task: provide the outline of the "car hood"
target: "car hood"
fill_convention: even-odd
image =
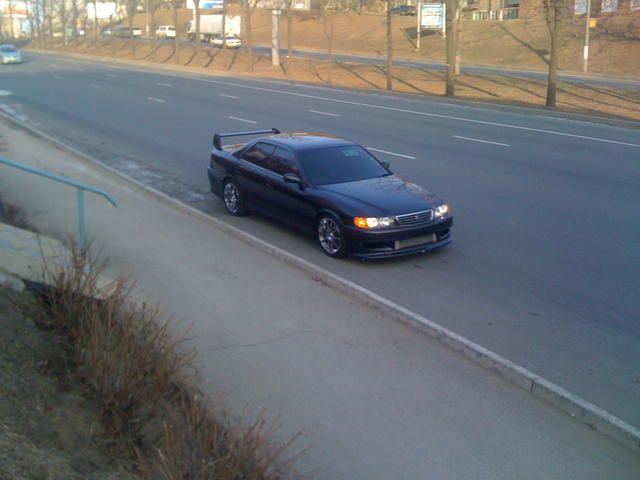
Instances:
[[[417,212],[431,209],[441,203],[440,198],[432,194],[425,189],[413,183],[404,180],[394,175],[346,183],[327,185],[316,187],[321,191],[330,193],[345,209],[347,214],[357,216],[393,216]]]

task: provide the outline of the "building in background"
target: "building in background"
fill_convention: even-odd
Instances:
[[[29,21],[30,11],[30,2],[19,0],[0,0],[0,34],[1,38],[6,39],[17,38],[29,35],[31,30]]]

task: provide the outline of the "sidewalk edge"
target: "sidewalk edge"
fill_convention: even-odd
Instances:
[[[497,374],[536,397],[554,406],[587,426],[608,436],[632,452],[640,455],[640,430],[597,406],[474,342],[353,282],[330,272],[280,248],[181,202],[120,172],[98,160],[15,118],[0,109],[0,117],[76,156],[93,166],[98,166],[119,181],[123,181],[140,192],[217,228],[310,275],[322,284],[388,316],[412,327],[459,353],[475,363]]]

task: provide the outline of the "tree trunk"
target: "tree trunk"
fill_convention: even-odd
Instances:
[[[180,50],[179,46],[178,23],[178,8],[174,0],[172,5],[173,9],[173,20],[175,29],[174,48],[175,55],[174,62],[177,66],[180,62]]]
[[[15,38],[13,12],[13,4],[11,0],[10,0],[8,4],[9,12],[9,33],[12,40]]]
[[[462,42],[461,35],[462,29],[461,24],[462,26],[462,20],[461,7],[459,7],[457,16],[456,21],[456,39],[455,68],[455,76],[460,75],[461,71],[461,65],[460,67],[461,59],[461,48]]]
[[[49,30],[49,39],[52,44],[53,41],[53,18],[54,8],[53,10],[54,5],[54,1],[50,0],[49,5],[49,14],[48,18]]]
[[[392,0],[387,0],[386,3],[387,8],[386,17],[386,24],[387,58],[387,70],[386,75],[387,79],[387,90],[393,90],[392,78],[393,60],[392,28],[392,17],[391,12],[392,4]]]
[[[546,107],[556,107],[556,102],[557,79],[558,61],[558,56],[557,47],[560,35],[559,34],[560,29],[558,24],[556,24],[551,34],[550,63],[549,61],[548,80],[546,102]]]
[[[226,17],[227,11],[226,6],[226,2],[227,1],[223,2],[222,19],[222,23],[221,21],[222,27],[222,36],[223,40],[222,44],[221,49],[224,50],[227,48],[226,41]]]
[[[194,13],[195,31],[194,35],[195,47],[196,54],[199,58],[201,51],[201,44],[202,44],[200,36],[201,36],[200,17],[199,4],[199,0],[194,0]]]
[[[97,0],[93,0],[94,10],[94,20],[93,18],[94,23],[93,27],[94,33],[94,38],[97,42],[98,38],[98,25],[97,6]]]
[[[253,42],[251,24],[251,17],[252,13],[250,3],[249,5],[249,0],[244,0],[246,5],[245,20],[247,41],[248,53],[249,71],[253,72],[254,68],[253,53]]]
[[[457,0],[448,1],[447,8],[447,17],[446,21],[447,25],[446,52],[447,61],[446,84],[446,97],[455,97],[456,54],[457,52],[457,30],[458,18],[460,14],[459,1]]]
[[[286,13],[287,19],[287,56],[289,59],[292,55],[292,31],[293,25],[292,27],[292,23],[291,1],[293,0],[289,0],[287,3]]]

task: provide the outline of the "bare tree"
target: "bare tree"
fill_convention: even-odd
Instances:
[[[67,30],[66,32],[68,20],[66,5],[66,0],[61,0],[58,5],[59,20],[61,25],[63,41],[64,45],[66,45],[68,40],[67,35]]]
[[[79,6],[78,4],[79,0],[72,0],[71,9],[72,34],[72,39],[77,48],[78,36],[78,20],[80,12]]]
[[[201,50],[201,36],[200,13],[199,8],[200,0],[193,0],[194,6],[194,13],[193,17],[195,32],[194,38],[195,42],[195,47],[196,53],[199,57]]]
[[[249,69],[252,73],[254,69],[253,50],[253,41],[251,21],[256,8],[257,8],[258,0],[242,0],[242,3],[245,22],[245,27],[247,43],[248,55]],[[227,42],[223,41],[223,45]]]
[[[93,9],[94,13],[93,22],[93,27],[94,39],[97,40],[98,38],[98,19],[97,4],[97,0],[93,0]]]
[[[451,97],[455,97],[455,80],[456,72],[460,70],[456,66],[459,61],[459,46],[458,44],[460,35],[462,6],[462,0],[447,0],[446,5],[446,54],[447,60],[446,83],[446,96]]]
[[[179,56],[180,50],[179,41],[178,18],[178,10],[182,5],[182,0],[171,0],[171,5],[173,16],[173,21],[175,29],[174,45],[174,49],[175,55],[174,60],[175,64],[179,64],[180,61]]]
[[[335,22],[334,20],[335,12],[338,8],[338,0],[325,0],[322,7],[322,20],[324,33],[327,43],[328,64],[327,79],[328,84],[332,84],[332,73],[334,61],[333,47],[335,28]]]
[[[393,58],[392,29],[392,15],[391,10],[393,6],[393,0],[386,0],[386,32],[387,54],[387,90],[393,90],[392,80]]]
[[[287,27],[287,56],[289,59],[292,55],[292,41],[293,19],[293,13],[292,4],[293,0],[284,0],[284,7],[286,19]]]
[[[556,107],[557,74],[559,59],[559,54],[558,50],[560,45],[561,31],[565,20],[569,17],[573,7],[571,0],[543,0],[543,5],[547,27],[550,35],[550,58],[548,72],[548,80],[546,102],[546,106],[551,107]]]
[[[134,17],[136,13],[138,4],[138,0],[126,0],[125,7],[126,12],[128,21],[129,33],[132,45],[132,50],[135,55],[136,43],[134,40],[133,31],[133,23]]]
[[[8,4],[9,16],[9,34],[11,39],[15,38],[14,26],[13,9],[13,4],[12,0],[9,0]]]

